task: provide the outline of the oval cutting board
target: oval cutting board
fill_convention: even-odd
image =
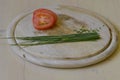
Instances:
[[[48,67],[63,68],[71,68],[82,67],[97,63],[98,62],[103,60],[112,54],[115,49],[116,49],[117,45],[117,35],[113,25],[112,25],[105,19],[97,14],[85,9],[80,8],[71,6],[59,5],[60,6],[50,7],[46,7],[46,8],[51,10],[58,14],[58,20],[54,28],[48,30],[40,31],[35,30],[32,23],[32,15],[33,11],[21,14],[20,16],[16,17],[13,21],[9,26],[8,32],[7,35],[9,37],[13,37],[12,39],[8,39],[9,44],[18,44],[13,46],[11,46],[15,52],[15,53],[24,58],[28,61],[36,64]],[[32,46],[28,46],[26,47],[19,44],[21,41],[15,38],[16,37],[23,37],[40,36],[63,35],[77,33],[75,32],[81,29],[81,28],[85,28],[93,30],[97,30],[101,38],[95,41],[87,41],[73,42],[65,43],[49,44]]]

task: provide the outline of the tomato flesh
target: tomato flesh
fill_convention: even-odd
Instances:
[[[46,9],[42,8],[40,9],[39,9],[35,11],[34,10],[34,14],[36,14],[40,12],[48,13],[52,15],[55,19],[56,20],[57,20],[57,16],[53,11]]]
[[[53,12],[51,10],[43,9],[37,9],[39,10],[35,10],[33,14],[33,27],[34,25],[35,29],[40,30],[45,30],[53,27],[55,24],[57,20],[57,15]]]

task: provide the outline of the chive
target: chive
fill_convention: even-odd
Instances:
[[[65,35],[51,36],[41,36],[27,37],[16,37],[16,39],[26,41],[28,42],[24,43],[26,42],[22,42],[18,43],[19,45],[24,46],[30,46],[39,45],[48,44],[63,43],[72,42],[87,41],[94,41],[98,39],[100,39],[100,37],[98,33],[96,32],[88,32],[90,33],[86,33],[72,34]]]

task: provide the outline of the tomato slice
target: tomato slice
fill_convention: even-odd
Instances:
[[[38,9],[34,11],[33,14],[33,27],[34,25],[35,29],[40,30],[45,30],[53,27],[55,24],[57,20],[57,16],[53,11],[46,9]]]
[[[54,17],[57,21],[57,16],[53,11],[46,9],[43,8],[39,9],[33,12],[35,13],[32,14],[36,14],[40,12],[43,12],[51,14],[53,17],[54,15]]]

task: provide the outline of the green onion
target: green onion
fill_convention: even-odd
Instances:
[[[81,33],[71,34],[65,35],[51,36],[41,36],[27,37],[16,37],[16,39],[21,40],[23,40],[23,42],[17,43],[21,46],[30,46],[39,45],[48,44],[63,43],[72,42],[87,41],[94,41],[100,39],[100,35],[96,32],[90,32],[86,33]]]

